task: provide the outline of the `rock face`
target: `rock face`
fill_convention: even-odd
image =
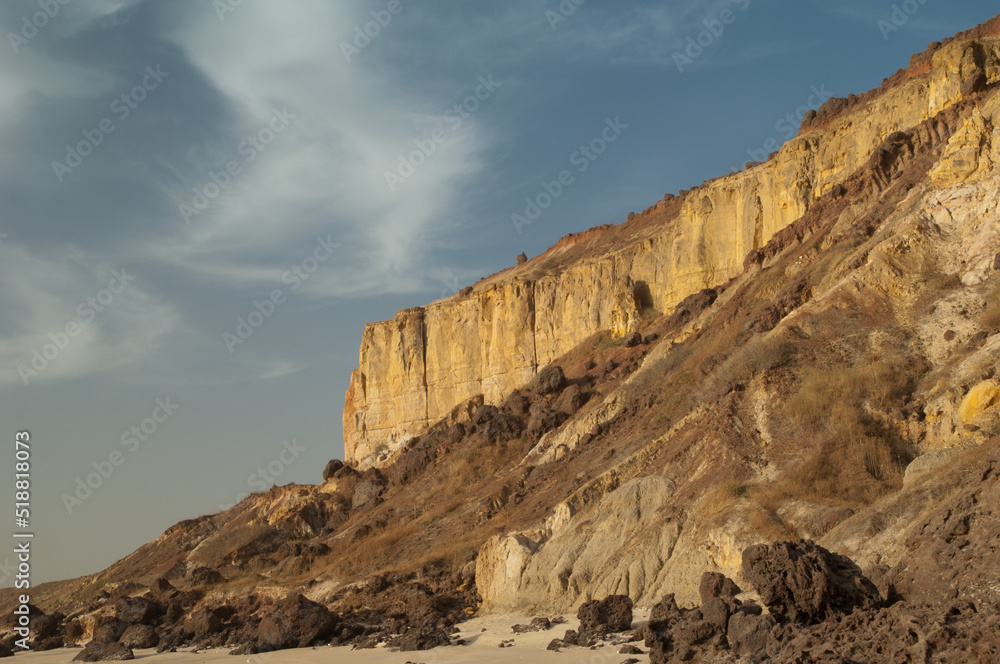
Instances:
[[[856,608],[866,609],[875,607],[880,601],[879,593],[872,583],[850,559],[830,552],[809,541],[801,541],[752,546],[743,552],[744,577],[752,583],[772,615],[780,622],[789,621],[802,624],[817,623],[831,617],[849,613]]]
[[[73,661],[89,662],[112,661],[122,661],[134,659],[133,651],[129,648],[119,643],[101,644],[92,642],[85,647],[82,651],[73,658]]]
[[[620,337],[632,331],[645,308],[668,312],[690,294],[724,283],[743,271],[744,258],[803,215],[819,197],[837,188],[846,177],[871,160],[876,148],[893,133],[913,127],[1000,79],[1000,50],[997,39],[957,40],[933,53],[927,73],[915,68],[903,81],[866,103],[829,109],[827,120],[785,144],[774,158],[743,172],[714,180],[686,194],[672,218],[636,234],[612,250],[594,254],[574,245],[587,243],[586,234],[566,240],[538,258],[480,282],[471,291],[423,307],[401,311],[391,320],[367,325],[362,338],[358,368],[353,372],[343,417],[347,462],[362,467],[376,464],[464,401],[481,394],[487,404],[498,405],[510,392],[528,384],[541,369],[595,333],[609,330]],[[988,140],[994,131],[986,113],[978,113],[953,139],[953,150],[931,176],[939,186],[959,183],[981,167],[993,168]],[[561,256],[574,251],[580,252],[567,265]]]

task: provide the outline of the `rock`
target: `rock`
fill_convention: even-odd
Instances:
[[[847,614],[857,608],[868,608],[880,604],[879,593],[872,583],[850,559],[831,552],[807,540],[751,546],[744,550],[742,558],[742,574],[753,586],[772,615],[780,622],[810,624]]]
[[[740,594],[742,591],[738,585],[721,573],[709,572],[705,572],[702,577],[699,588],[699,592],[702,604],[706,603],[711,599],[718,597],[729,598],[733,598]]]
[[[344,463],[338,459],[334,459],[329,461],[324,470],[322,476],[324,481],[327,481],[334,477],[337,471],[344,467]]]
[[[245,643],[235,648],[228,653],[232,656],[247,655],[254,655],[262,653],[271,652],[272,649],[262,644],[256,643]]]
[[[565,383],[565,378],[562,367],[555,365],[548,367],[539,373],[533,383],[532,388],[538,395],[546,395],[555,393],[562,389]]]
[[[100,616],[95,620],[92,638],[94,642],[107,644],[117,642],[128,627],[128,624],[119,619],[107,616]]]
[[[609,359],[603,364],[602,370],[605,375],[609,374],[615,370],[619,365],[614,361]]]
[[[575,384],[567,387],[555,402],[554,408],[569,415],[575,414],[589,400],[590,395],[582,390],[580,386]]]
[[[569,416],[564,412],[551,407],[543,403],[535,405],[527,426],[527,433],[534,438],[538,438],[549,431],[557,428],[563,424]]]
[[[602,600],[593,600],[586,602],[579,608],[577,616],[580,621],[580,634],[600,638],[608,634],[630,630],[633,617],[632,608],[632,601],[628,596],[620,595],[611,595]]]
[[[73,619],[66,622],[64,626],[63,637],[65,644],[77,644],[82,638],[84,634],[83,626],[80,624],[79,620]]]
[[[591,359],[588,359],[584,364],[584,368],[586,371],[590,371],[597,367],[597,363]],[[1000,254],[997,256],[1000,257]]]
[[[109,661],[122,661],[134,659],[133,651],[127,647],[119,643],[108,643],[106,644],[91,642],[79,653],[74,657],[72,661],[90,662]]]
[[[642,336],[639,332],[635,331],[625,337],[623,344],[626,348],[633,348],[638,346],[642,344],[643,340]]]
[[[165,607],[158,603],[144,597],[131,597],[118,600],[115,605],[117,617],[127,623],[135,625],[148,625],[165,612]]]
[[[9,648],[6,645],[0,644],[0,658],[10,657],[14,656],[14,652]]]
[[[128,648],[135,649],[140,649],[155,648],[159,642],[159,637],[153,627],[148,625],[131,625],[126,630],[118,642]]]
[[[618,654],[644,654],[642,650],[636,646],[631,644],[625,644],[619,649]]]
[[[512,627],[512,631],[517,634],[541,631],[547,630],[551,628],[551,621],[545,617],[534,617],[529,625],[517,624]]]
[[[327,608],[300,595],[284,599],[274,605],[263,614],[258,630],[258,642],[276,649],[306,647],[333,636],[338,624],[338,619]]]
[[[194,611],[187,620],[184,627],[184,632],[191,635],[196,639],[204,639],[218,633],[222,628],[223,622],[217,611],[203,607]]]
[[[401,453],[393,464],[387,471],[388,476],[392,483],[399,485],[406,484],[423,473],[433,461],[429,450],[421,448],[414,448]]]
[[[57,636],[52,636],[42,639],[38,639],[36,638],[31,647],[31,651],[38,652],[49,651],[63,648],[65,644],[62,638]]]
[[[526,263],[528,259],[525,253],[523,252],[516,257],[516,265],[520,266]]]
[[[223,582],[224,578],[221,573],[217,570],[206,567],[198,567],[191,571],[188,578],[192,585],[199,586],[207,586],[216,585]]]
[[[545,650],[554,651],[559,651],[569,645],[560,639],[552,639],[547,646]]]
[[[985,90],[988,84],[988,80],[983,71],[977,71],[963,82],[960,91],[962,98],[967,97]]]
[[[450,636],[444,631],[437,627],[425,627],[410,629],[403,635],[389,641],[386,645],[391,648],[397,648],[402,652],[430,650],[437,647],[450,645],[451,641]]]
[[[760,658],[766,654],[766,646],[769,633],[776,623],[772,616],[737,610],[729,619],[726,635],[730,647],[734,654],[741,657]]]
[[[48,615],[41,615],[30,620],[30,629],[34,639],[40,641],[58,635],[60,628],[60,620],[54,616]]]
[[[363,473],[355,488],[352,503],[352,509],[358,509],[375,505],[388,485],[388,480],[376,469],[372,468]]]

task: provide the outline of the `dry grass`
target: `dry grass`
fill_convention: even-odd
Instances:
[[[776,336],[758,335],[754,336],[732,354],[719,366],[705,383],[704,396],[710,398],[717,398],[725,394],[735,385],[745,385],[755,377],[789,362],[795,352],[792,345]]]
[[[907,376],[903,359],[880,358],[856,367],[807,368],[803,373],[799,389],[790,398],[785,408],[788,420],[797,425],[803,437],[809,440],[815,451],[793,468],[777,483],[761,489],[760,500],[766,504],[797,499],[852,506],[867,505],[901,486],[903,472],[908,461],[894,432],[885,429],[870,413],[888,409],[912,388],[912,378]]]

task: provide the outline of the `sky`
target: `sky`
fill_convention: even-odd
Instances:
[[[14,503],[15,433],[29,431],[33,583],[97,572],[182,520],[226,508],[248,492],[290,482],[318,483],[326,461],[344,456],[341,415],[364,324],[451,294],[513,263],[518,253],[540,254],[564,234],[624,219],[664,197],[759,159],[789,138],[808,105],[874,88],[932,41],[976,25],[997,13],[993,2],[707,0],[700,2],[568,0],[3,0],[0,14],[0,255],[0,434],[8,440],[0,497]],[[531,223],[517,223],[528,204],[567,168],[574,179]],[[615,141],[580,161],[580,152],[611,125]],[[13,585],[10,554],[0,554],[0,587]]]

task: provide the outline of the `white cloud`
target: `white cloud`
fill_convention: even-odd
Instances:
[[[12,242],[6,240],[0,250],[0,303],[7,314],[6,323],[0,335],[0,385],[25,384],[18,367],[34,368],[38,376],[27,375],[28,385],[152,363],[162,343],[181,328],[179,315],[143,289],[140,282],[131,281],[124,287],[114,284],[120,293],[103,293],[117,269],[127,281],[135,275],[131,267],[98,263],[75,251],[44,256],[35,254]],[[32,366],[33,350],[45,356],[47,345],[50,356]],[[74,336],[67,335],[67,326],[72,322],[80,331]],[[112,298],[106,306],[101,305],[111,294]]]
[[[168,35],[243,114],[242,123],[249,134],[266,127],[275,109],[287,109],[297,116],[206,210],[186,227],[178,214],[179,233],[170,241],[147,247],[151,256],[207,277],[241,281],[271,281],[288,266],[252,264],[240,256],[258,255],[281,239],[286,247],[300,238],[306,243],[317,233],[351,237],[351,269],[311,281],[309,289],[327,295],[398,290],[402,282],[388,277],[395,273],[421,273],[427,234],[438,232],[448,209],[454,204],[457,185],[483,167],[481,155],[487,144],[486,134],[478,131],[473,116],[394,193],[387,186],[383,172],[397,167],[398,155],[413,151],[415,139],[425,138],[431,127],[441,124],[440,112],[452,99],[437,99],[425,89],[405,89],[389,82],[397,78],[366,64],[348,65],[338,45],[360,18],[344,7],[314,0],[293,5],[243,4],[220,23],[213,14],[187,18]],[[210,171],[218,171],[223,164],[214,156],[188,171],[204,174],[170,192],[178,202],[191,202],[194,187],[205,185]],[[403,281],[405,291],[418,285],[420,277]],[[233,144],[230,157],[242,162]],[[260,48],[265,35],[269,48]],[[466,95],[476,86],[471,79]]]

